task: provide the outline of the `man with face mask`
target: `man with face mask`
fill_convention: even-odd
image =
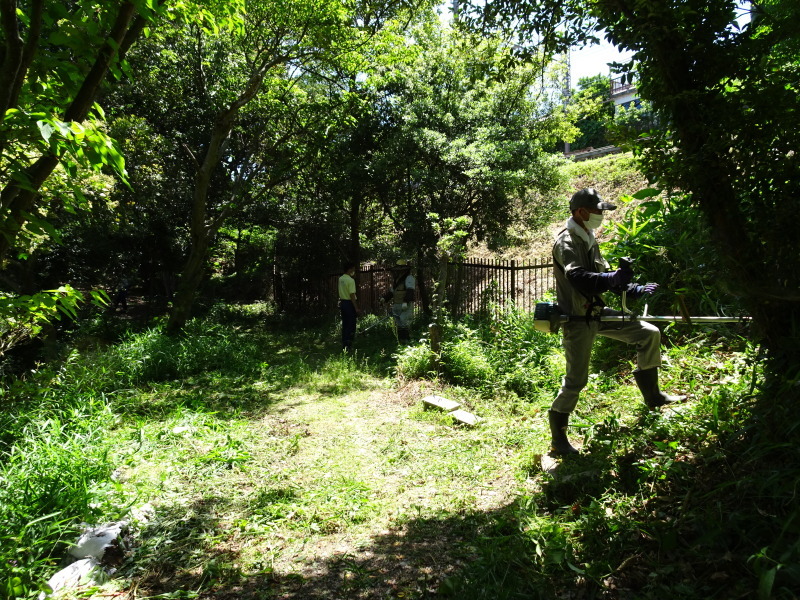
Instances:
[[[566,373],[560,390],[548,413],[552,439],[552,452],[561,455],[573,454],[579,452],[569,442],[566,431],[570,414],[576,407],[580,393],[588,381],[590,355],[594,339],[599,335],[635,345],[637,350],[637,368],[634,377],[648,407],[653,409],[684,398],[665,394],[659,390],[658,369],[661,364],[659,329],[650,323],[637,320],[626,323],[598,321],[592,316],[621,314],[605,306],[601,296],[605,292],[626,293],[631,299],[651,294],[659,287],[656,283],[639,284],[631,283],[633,274],[629,264],[624,263],[615,271],[610,271],[609,265],[601,255],[593,232],[603,223],[604,211],[614,210],[616,206],[603,200],[592,187],[575,192],[570,201],[571,217],[557,237],[553,249],[554,269],[558,305],[562,312],[572,315],[587,315],[586,321],[572,321],[563,324],[563,343],[566,361]]]

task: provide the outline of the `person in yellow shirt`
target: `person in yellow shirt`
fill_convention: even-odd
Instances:
[[[356,283],[353,277],[358,265],[352,261],[348,261],[343,264],[343,272],[338,281],[338,289],[340,309],[342,321],[342,347],[345,352],[352,352],[352,346],[355,335],[357,318],[360,313],[357,298],[357,292]]]

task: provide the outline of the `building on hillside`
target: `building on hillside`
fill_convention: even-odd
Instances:
[[[619,75],[610,79],[610,97],[616,107],[628,108],[632,106],[639,106],[640,102],[638,91],[635,81],[635,76],[632,80],[630,75]]]
[[[638,93],[636,73],[623,75],[611,76],[610,81],[609,97],[607,101],[614,102],[614,114],[618,115],[626,110],[639,108],[642,104]],[[587,160],[621,152],[622,148],[615,145],[609,145],[597,148],[590,146],[571,151],[567,145],[564,155],[575,161]],[[647,131],[658,123],[649,113],[632,113],[632,117],[628,119],[627,124],[631,132],[635,135],[643,131]]]

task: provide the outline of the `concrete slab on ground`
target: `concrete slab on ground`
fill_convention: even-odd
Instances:
[[[424,404],[425,404],[426,408],[433,407],[440,409],[446,412],[454,411],[460,407],[459,403],[443,397],[435,395],[430,395],[422,399]]]
[[[450,413],[453,418],[460,422],[468,425],[473,426],[477,424],[480,419],[473,414],[463,410],[456,410]]]

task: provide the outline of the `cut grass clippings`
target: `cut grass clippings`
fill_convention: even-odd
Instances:
[[[138,536],[135,569],[146,576],[138,585],[152,594],[174,591],[177,581],[182,589],[207,589],[218,594],[231,584],[230,597],[258,597],[241,582],[266,576],[276,597],[337,597],[343,588],[360,597],[383,597],[389,592],[416,594],[433,591],[443,578],[458,571],[473,555],[467,540],[475,534],[474,526],[464,523],[508,506],[526,483],[515,478],[513,464],[525,433],[513,435],[513,446],[487,441],[484,430],[459,427],[448,415],[425,411],[420,400],[428,391],[417,384],[397,388],[391,381],[364,377],[346,393],[320,395],[315,384],[288,391],[267,410],[223,416],[177,411],[171,419],[117,432],[121,439],[137,436],[136,452],[124,458],[126,481],[147,492],[157,514]],[[175,531],[196,532],[193,539],[175,539]],[[209,554],[215,556],[216,573],[208,574]],[[534,442],[533,431],[527,432],[528,442]],[[491,419],[481,427],[493,427]]]
[[[709,347],[703,340],[669,347],[663,385],[690,393],[690,403],[663,417],[645,411],[630,378],[630,363],[602,347],[569,434],[587,452],[550,473],[541,470],[541,456],[548,448],[546,409],[563,367],[553,338],[518,338],[530,329],[519,314],[491,326],[492,343],[460,324],[446,344],[453,381],[474,373],[477,365],[497,379],[474,388],[460,387],[441,379],[405,379],[394,375],[394,363],[415,356],[413,348],[398,348],[387,327],[359,337],[356,357],[341,356],[332,324],[301,329],[266,326],[258,313],[233,328],[237,317],[229,307],[225,327],[194,328],[206,341],[168,339],[150,331],[98,356],[72,356],[47,389],[53,415],[61,409],[68,441],[85,434],[88,457],[103,457],[82,495],[73,492],[60,506],[58,540],[75,537],[77,520],[131,520],[112,579],[93,595],[97,598],[417,598],[661,598],[668,594],[694,599],[746,593],[759,585],[778,591],[791,566],[770,572],[776,549],[754,538],[763,551],[743,576],[741,567],[756,552],[742,543],[748,532],[733,535],[720,520],[705,534],[697,530],[698,519],[712,517],[706,500],[736,472],[725,447],[732,431],[748,421],[748,401],[737,402],[757,376],[747,348]],[[481,418],[476,427],[461,426],[445,412],[425,409],[421,398],[432,393],[451,398]],[[11,573],[50,575],[58,568],[67,546],[61,541],[41,563]],[[39,427],[4,438],[4,451],[24,465],[16,448],[30,447]],[[40,423],[43,408],[28,406],[27,420]],[[90,395],[94,414],[74,412]],[[111,366],[126,385],[115,388]],[[5,469],[6,481],[26,475]],[[719,552],[721,535],[732,549]],[[193,359],[210,348],[215,357]],[[134,361],[128,371],[119,356]],[[13,512],[7,493],[3,510]],[[750,492],[735,492],[741,502]]]

